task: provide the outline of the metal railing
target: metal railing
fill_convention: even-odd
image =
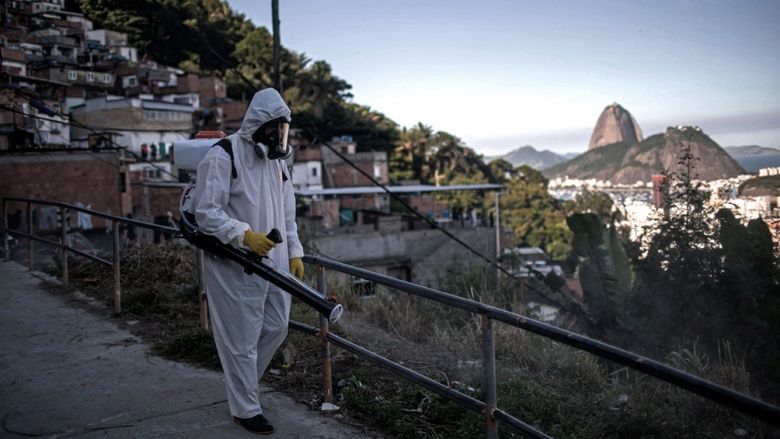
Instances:
[[[368,350],[329,331],[327,319],[320,316],[319,329],[290,320],[290,328],[319,337],[321,341],[323,400],[330,403],[333,399],[330,354],[330,342],[361,358],[422,386],[466,408],[484,414],[487,438],[498,438],[496,421],[530,438],[548,438],[550,437],[497,407],[495,364],[495,342],[493,328],[494,320],[520,328],[590,353],[660,379],[681,388],[775,425],[780,425],[780,408],[750,397],[656,361],[587,337],[479,302],[376,273],[322,257],[306,256],[303,261],[316,265],[318,290],[327,298],[325,268],[374,282],[381,285],[479,315],[481,319],[483,364],[483,381],[485,401],[481,401]],[[179,233],[178,229],[112,215],[65,203],[17,197],[4,197],[2,201],[3,229],[6,234],[29,239],[29,269],[33,268],[33,242],[38,241],[59,247],[63,284],[68,285],[68,251],[113,268],[114,273],[114,313],[121,314],[119,223],[166,232]],[[83,212],[112,222],[113,236],[113,256],[111,261],[86,253],[68,245],[66,216],[69,210]],[[54,241],[34,235],[32,204],[60,207],[61,220],[59,241]],[[7,202],[27,203],[27,233],[8,229]],[[202,267],[203,251],[197,249],[198,290],[201,328],[208,329],[208,316]],[[4,236],[5,256],[9,258],[8,238]]]
[[[496,421],[500,421],[505,425],[529,437],[549,437],[498,408],[496,402],[495,351],[492,321],[496,320],[528,331],[587,352],[665,381],[673,385],[771,424],[780,425],[780,408],[648,358],[561,328],[557,327],[486,304],[376,273],[322,257],[306,256],[303,260],[317,267],[319,287],[324,291],[324,272],[325,268],[377,283],[398,291],[411,294],[472,313],[480,315],[482,332],[484,403],[441,384],[332,334],[319,330],[323,342],[331,342],[377,365],[388,369],[412,381],[425,386],[471,410],[484,413],[488,438],[497,437]],[[314,334],[315,329],[292,321],[291,328]]]
[[[106,266],[112,267],[114,276],[113,301],[113,310],[116,315],[121,314],[122,310],[120,275],[121,269],[120,252],[121,248],[120,231],[119,224],[126,224],[148,229],[172,233],[178,233],[178,229],[148,222],[112,215],[67,203],[19,197],[2,197],[2,207],[3,229],[6,234],[3,238],[4,252],[6,258],[10,260],[9,235],[28,239],[28,268],[33,271],[34,265],[34,242],[42,242],[59,248],[59,258],[62,282],[67,287],[69,283],[69,272],[68,251]],[[69,245],[68,234],[68,219],[69,212],[80,212],[111,221],[112,235],[112,257],[110,261],[92,254],[80,250]],[[38,205],[58,207],[60,218],[58,242],[35,235],[32,205]],[[11,201],[26,204],[26,218],[27,228],[26,233],[8,228],[8,205]],[[208,328],[207,308],[202,278],[202,251],[197,251],[198,285],[200,308],[201,312],[200,321],[202,327]]]

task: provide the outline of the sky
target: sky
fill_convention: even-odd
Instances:
[[[780,1],[774,0],[633,0],[544,1],[508,0],[333,0],[327,1],[281,0],[280,4],[281,38],[284,47],[331,64],[334,74],[352,84],[353,101],[383,113],[404,127],[420,122],[462,138],[467,145],[486,155],[498,155],[524,145],[560,152],[584,152],[599,114],[606,106],[616,101],[633,114],[646,136],[663,132],[667,126],[698,125],[722,146],[755,144],[780,148]],[[231,6],[260,26],[271,28],[271,0],[227,0]]]

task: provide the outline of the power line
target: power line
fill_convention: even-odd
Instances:
[[[140,155],[131,150],[127,147],[123,147],[119,145],[111,139],[106,137],[101,133],[100,133],[88,126],[80,122],[73,120],[77,127],[81,128],[86,129],[94,134],[98,135],[101,139],[106,140],[110,143],[120,148],[142,162],[150,165],[161,172],[170,176],[177,180],[178,180],[178,176],[172,173],[166,169],[144,158]]]
[[[224,64],[229,65],[233,63],[238,64],[237,59],[232,61],[226,58],[213,48],[207,39],[201,34],[188,26],[184,25],[180,17],[178,17],[163,4],[157,0],[152,0],[153,3],[163,10],[163,12],[173,19],[174,23],[178,23],[191,34],[198,38],[211,53],[213,55]],[[236,67],[233,67],[229,69],[240,75],[239,76],[252,90],[257,91],[257,88],[252,81],[248,78]]]
[[[368,178],[373,183],[381,188],[391,197],[402,204],[406,208],[416,216],[424,220],[434,228],[439,230],[446,235],[478,257],[484,260],[511,278],[523,282],[523,281],[489,258],[483,255],[472,247],[467,244],[420,213],[394,194],[385,186],[337,151],[331,145],[326,142],[321,142],[343,160],[346,163]],[[231,64],[228,60],[217,52],[204,37],[186,25],[182,25],[191,33],[195,34],[204,44],[209,50],[214,55],[226,64]],[[257,92],[257,88],[236,66],[229,69],[233,71],[254,91]],[[157,0],[151,0],[156,4],[167,14],[178,22],[178,18]],[[543,297],[552,303],[564,309],[565,307],[536,288],[536,293]],[[306,130],[309,135],[314,138],[318,137],[314,131]],[[531,267],[529,271],[538,275],[538,271]],[[524,283],[530,289],[535,289],[527,282]]]
[[[389,189],[342,154],[327,142],[321,142],[342,160],[367,178],[374,184],[379,187],[413,214],[427,223],[433,228],[438,230],[479,258],[486,262],[511,278],[522,282],[524,281],[508,271],[503,267],[481,253],[440,226],[435,222],[423,215],[395,194],[389,191]],[[182,24],[182,26],[204,43],[205,47],[216,57],[221,60],[226,64],[230,64],[230,61],[217,52],[204,37],[193,29],[187,26]],[[174,14],[164,5],[157,0],[151,0],[158,6],[177,23],[181,23],[178,17]],[[237,73],[239,76],[252,90],[257,91],[255,86],[238,68],[234,67],[229,69]],[[562,308],[566,308],[542,292],[537,290],[535,292],[552,303]],[[315,138],[317,137],[313,131],[306,130],[309,135]],[[532,268],[529,270],[536,274],[541,274]],[[534,289],[529,283],[525,282],[529,289]],[[85,126],[82,127],[94,132],[95,131]],[[137,157],[135,153],[128,150],[129,153]],[[158,167],[167,174],[172,175],[168,172]],[[109,139],[110,143],[115,143]]]
[[[342,160],[372,182],[375,185],[379,187],[391,197],[414,215],[427,223],[433,228],[438,230],[476,256],[502,272],[511,278],[522,282],[522,280],[506,269],[478,251],[468,244],[457,237],[434,221],[419,212],[394,193],[390,191],[387,187],[357,165],[327,142],[320,142],[338,156]],[[535,293],[561,308],[565,308],[563,305],[537,289]],[[526,282],[529,289],[533,288],[530,284]],[[314,134],[307,130],[310,135]],[[536,271],[531,268],[531,271]]]

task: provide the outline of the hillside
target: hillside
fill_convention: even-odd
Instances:
[[[548,150],[539,151],[532,146],[527,145],[515,149],[506,154],[499,156],[485,158],[485,162],[489,162],[498,159],[502,159],[507,161],[515,167],[526,165],[538,170],[542,170],[569,160],[563,156]]]
[[[739,187],[739,196],[780,196],[780,175],[774,175],[772,176],[756,177],[742,183]]]
[[[561,177],[566,176],[585,179],[589,178],[593,178],[601,180],[611,180],[618,170],[628,149],[632,144],[629,142],[618,142],[590,150],[566,162],[564,162],[544,170],[543,173],[546,177]]]
[[[620,142],[590,150],[574,159],[546,170],[544,174],[549,177],[561,177],[566,176],[583,179],[593,178],[610,181],[617,184],[632,184],[638,181],[650,182],[653,176],[665,170],[672,170],[676,167],[678,155],[684,144],[690,144],[692,154],[702,160],[697,170],[698,178],[708,180],[733,177],[745,173],[744,169],[716,143],[699,129],[692,127],[669,127],[665,133],[654,135],[638,143]]]

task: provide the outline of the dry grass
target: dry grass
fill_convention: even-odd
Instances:
[[[770,429],[738,414],[659,381],[606,363],[591,355],[501,323],[494,324],[499,385],[499,407],[557,438],[692,437],[732,437],[738,428],[745,429],[751,437],[769,437]],[[334,325],[333,331],[473,396],[481,399],[481,329],[479,317],[413,296],[381,289],[373,298],[364,298],[347,285],[329,282],[329,291],[337,291],[346,311],[344,325]],[[194,252],[188,247],[169,245],[131,249],[123,257],[124,307],[132,317],[147,321],[147,337],[166,355],[218,368],[210,335],[197,327],[198,310],[195,292]],[[481,415],[467,411],[385,371],[370,366],[350,354],[333,347],[333,378],[336,401],[347,414],[399,438],[469,438],[483,435]],[[317,408],[321,401],[319,345],[317,339],[293,332],[271,365],[282,373],[268,377],[276,387],[296,395],[298,400]],[[748,376],[741,361],[730,345],[723,343],[719,358],[707,358],[693,347],[670,354],[667,363],[740,391],[748,391]],[[521,308],[511,291],[491,292],[494,287],[488,274],[460,270],[446,290],[511,310]],[[109,302],[113,279],[110,270],[90,264],[72,271],[72,279],[80,281],[82,290]],[[316,315],[300,303],[293,304],[292,319],[316,325]],[[516,437],[509,431],[502,428],[502,437]]]
[[[697,396],[655,379],[602,360],[597,357],[517,328],[496,322],[494,327],[499,386],[499,406],[555,437],[664,437],[732,437],[743,430],[751,437],[770,437],[773,428]],[[358,314],[384,330],[389,338],[400,338],[416,342],[449,354],[444,364],[428,365],[450,380],[454,377],[465,380],[464,389],[472,388],[477,397],[481,391],[481,323],[479,317],[455,310],[403,293],[380,291],[373,299],[362,299],[341,286],[350,314]],[[664,361],[675,367],[744,393],[749,393],[749,376],[742,361],[728,343],[722,343],[718,358],[710,358],[696,350],[696,345],[670,353]],[[467,280],[468,274],[457,278],[454,288],[447,291],[512,310],[522,308],[511,293],[505,291],[491,292],[490,276],[482,273],[472,285]],[[475,432],[459,423],[455,426],[431,414],[425,425],[435,427],[436,435],[429,436],[421,430],[415,432],[423,437],[468,437]],[[361,376],[362,387],[350,391],[362,395],[352,403],[352,410],[395,410],[394,406],[370,404],[366,399],[368,377]],[[400,391],[396,402],[401,405],[413,403],[406,392]],[[460,410],[447,403],[437,401],[449,412]],[[381,389],[374,389],[373,398],[382,398]],[[429,358],[441,361],[442,357],[430,353]],[[356,339],[361,334],[350,334]]]

